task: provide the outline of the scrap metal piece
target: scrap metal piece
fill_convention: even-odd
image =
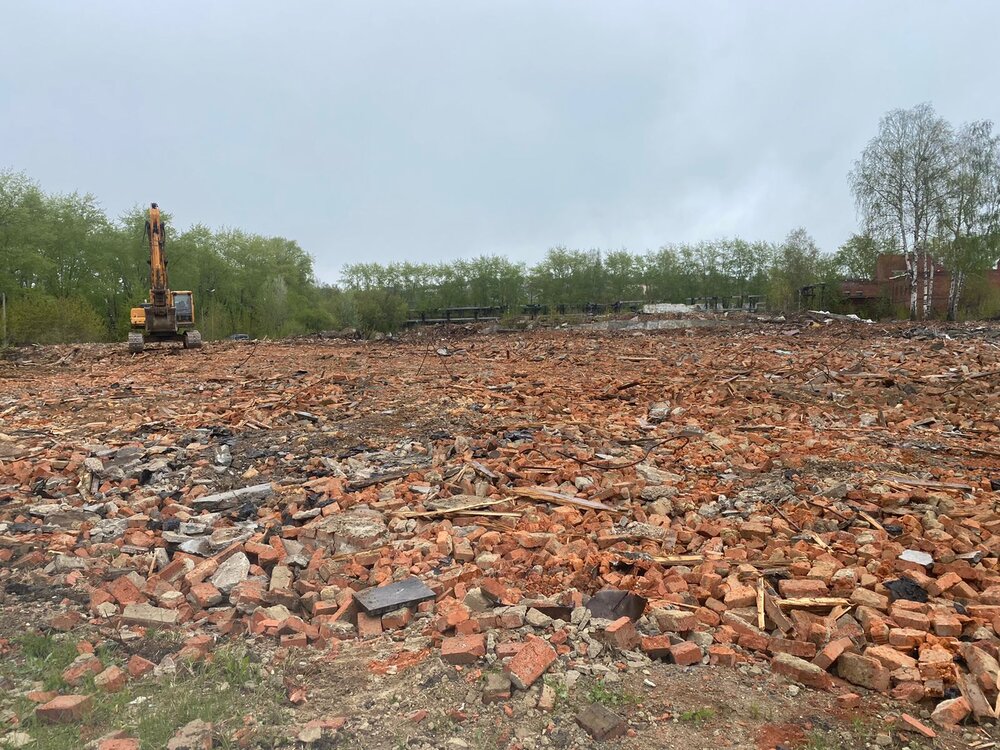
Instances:
[[[616,620],[623,616],[627,616],[633,621],[638,620],[642,615],[646,607],[647,599],[641,596],[617,589],[603,589],[592,596],[585,605],[594,618]]]
[[[412,577],[395,583],[354,592],[355,601],[370,615],[379,615],[401,607],[415,605],[435,598],[435,593],[418,578]]]

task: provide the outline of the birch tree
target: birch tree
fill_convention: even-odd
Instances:
[[[950,165],[947,193],[943,197],[940,209],[940,246],[942,259],[951,274],[948,298],[948,318],[956,320],[960,298],[969,274],[983,271],[996,263],[999,252],[997,246],[1000,229],[1000,138],[993,134],[991,121],[980,121],[966,124],[957,132],[950,150]]]
[[[892,110],[881,119],[878,133],[868,144],[850,174],[852,190],[867,231],[874,236],[896,241],[905,259],[910,289],[910,318],[929,314],[933,292],[933,263],[929,251],[930,234],[936,225],[937,212],[947,189],[949,143],[952,137],[950,125],[937,115],[930,104],[924,103],[913,108]]]

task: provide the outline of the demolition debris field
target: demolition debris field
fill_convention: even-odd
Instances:
[[[0,362],[0,744],[47,748],[344,747],[482,748],[655,747],[995,747],[1000,645],[1000,420],[1000,326],[941,327],[804,320],[639,332],[423,333],[396,343],[335,340],[207,344],[202,351],[154,350],[132,357],[119,345],[88,345],[24,349]]]

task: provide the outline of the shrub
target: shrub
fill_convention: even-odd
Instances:
[[[104,325],[96,311],[82,298],[58,298],[35,292],[29,292],[8,301],[8,331],[11,342],[19,344],[34,343],[46,344],[53,343],[68,343],[101,340],[104,335]]]
[[[355,309],[358,328],[366,334],[377,332],[384,333],[389,333],[397,331],[407,319],[408,311],[405,300],[397,294],[391,291],[383,289],[371,289],[357,292],[355,296]]]

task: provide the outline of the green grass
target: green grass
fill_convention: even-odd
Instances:
[[[121,729],[140,739],[143,750],[163,749],[178,728],[197,718],[214,723],[224,749],[236,746],[227,739],[243,725],[243,716],[250,715],[261,730],[253,748],[274,748],[280,743],[275,728],[285,723],[285,696],[279,681],[269,676],[242,644],[216,649],[212,661],[191,666],[178,665],[176,676],[158,679],[151,675],[129,684],[118,694],[105,694],[95,691],[92,681],[76,689],[68,688],[60,674],[77,656],[76,641],[67,637],[28,634],[15,641],[18,648],[0,664],[0,673],[20,683],[26,680],[41,682],[47,690],[94,694],[94,708],[81,724],[50,726],[37,722],[33,715],[34,704],[25,698],[0,696],[0,711],[12,708],[21,719],[21,729],[32,736],[35,747],[50,750],[77,750],[85,743],[115,729]],[[123,664],[128,655],[112,646],[98,651],[104,665]]]
[[[68,639],[58,639],[50,635],[29,633],[14,641],[20,646],[26,661],[26,675],[30,675],[32,679],[42,682],[44,691],[60,690],[66,686],[62,678],[62,672],[79,656],[75,641]]]
[[[703,707],[698,709],[683,712],[678,716],[679,721],[686,722],[691,722],[699,724],[703,723],[715,717],[715,711],[708,707]]]
[[[552,688],[556,696],[557,703],[565,703],[568,699],[568,688],[564,680],[559,679],[552,677],[546,677],[544,680],[545,684]]]
[[[824,732],[814,731],[809,733],[805,747],[805,750],[836,750],[838,745],[831,744],[831,742]]]
[[[620,688],[611,687],[602,680],[599,680],[594,682],[588,693],[589,700],[593,703],[599,703],[606,706],[619,706],[625,704],[631,704],[638,703],[640,699],[636,696]]]

